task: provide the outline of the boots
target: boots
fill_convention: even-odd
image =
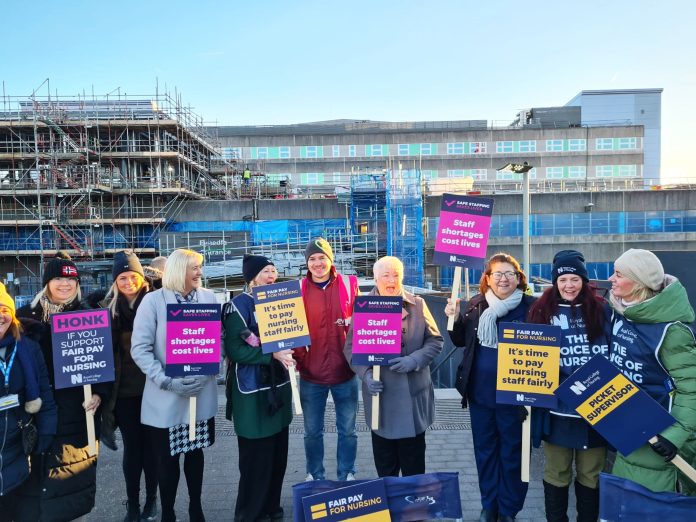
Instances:
[[[568,522],[567,510],[568,508],[568,496],[569,486],[559,487],[553,485],[543,480],[544,491],[545,509],[547,522]]]
[[[152,495],[147,495],[145,504],[143,508],[141,516],[143,521],[155,521],[157,517],[158,512],[157,503],[157,494],[155,493]]]
[[[123,521],[124,522],[140,522],[140,512],[139,503],[137,502],[126,501],[125,503],[127,511],[127,513]]]
[[[205,522],[205,519],[200,499],[195,500],[189,500],[189,522]]]
[[[577,518],[577,522],[597,522],[599,514],[599,488],[594,489],[584,486],[575,480],[576,505],[578,514]]]

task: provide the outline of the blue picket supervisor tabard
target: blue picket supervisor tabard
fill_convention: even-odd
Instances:
[[[651,438],[675,422],[674,418],[652,398],[635,384],[630,381],[610,362],[603,355],[596,355],[565,380],[555,392],[559,399],[573,409],[613,446],[624,455],[628,455],[644,444]]]
[[[51,316],[52,345],[55,388],[59,389],[114,381],[115,378],[110,315],[108,308],[98,310],[83,310],[72,312],[56,313]]]
[[[302,497],[302,503],[306,521],[321,520],[321,522],[334,522],[358,519],[362,520],[369,515],[369,520],[374,522],[391,521],[385,484],[383,479],[377,479],[331,490],[330,491]]]

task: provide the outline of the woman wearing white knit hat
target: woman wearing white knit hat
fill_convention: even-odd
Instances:
[[[693,332],[685,323],[693,322],[696,316],[689,302],[685,289],[675,277],[665,274],[660,260],[650,250],[630,249],[616,260],[614,273],[609,279],[612,283],[610,301],[616,312],[613,318],[613,335],[610,351],[614,364],[630,379],[672,414],[677,422],[657,435],[658,443],[646,444],[627,456],[618,453],[612,473],[639,483],[653,491],[677,491],[679,480],[682,492],[696,496],[696,485],[678,475],[677,468],[669,463],[678,453],[689,462],[693,462],[696,451],[696,440],[692,435],[696,430],[696,343]]]

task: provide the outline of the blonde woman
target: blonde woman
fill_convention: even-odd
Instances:
[[[174,522],[176,518],[174,507],[180,475],[179,466],[179,456],[182,451],[185,455],[184,468],[189,496],[189,521],[200,522],[204,520],[201,500],[204,459],[202,447],[214,444],[215,425],[214,419],[217,408],[217,389],[214,376],[205,376],[174,378],[165,375],[166,349],[167,305],[192,303],[213,304],[217,302],[212,291],[202,288],[203,256],[195,251],[178,249],[168,257],[162,283],[162,289],[148,293],[141,302],[136,314],[131,342],[131,356],[146,376],[141,409],[141,422],[148,427],[152,445],[158,452],[158,478],[161,500],[162,522]],[[192,445],[186,442],[188,430],[189,397],[197,397],[196,420],[197,437]]]

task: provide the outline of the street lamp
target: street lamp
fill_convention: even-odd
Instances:
[[[523,253],[522,251],[523,270],[530,279],[530,247],[529,224],[530,207],[529,184],[529,171],[534,168],[525,161],[523,164],[509,163],[497,170],[500,172],[509,172],[517,174],[522,174],[523,178],[523,206],[522,210],[523,220]]]

